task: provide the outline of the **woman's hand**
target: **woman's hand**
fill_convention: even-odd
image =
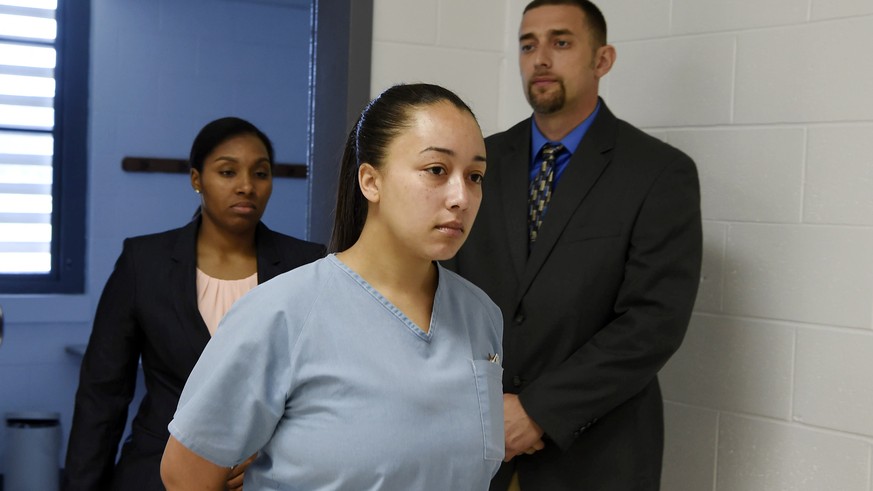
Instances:
[[[227,479],[227,490],[232,491],[242,491],[245,472],[248,467],[259,454],[255,453],[242,463],[233,467],[232,467]]]

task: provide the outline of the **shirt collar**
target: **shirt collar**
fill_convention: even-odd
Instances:
[[[558,142],[552,143],[561,143],[570,154],[574,154],[585,134],[592,124],[598,113],[601,106],[601,102],[599,98],[597,104],[592,113],[582,122],[573,129],[562,139]],[[533,162],[539,153],[543,145],[550,142],[541,132],[538,128],[534,118],[530,118],[532,122],[531,126],[532,130],[531,137],[531,152],[530,161]]]

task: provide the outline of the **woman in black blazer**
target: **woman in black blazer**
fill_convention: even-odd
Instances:
[[[64,490],[164,490],[160,477],[160,460],[169,435],[167,428],[187,378],[228,305],[251,285],[263,281],[324,256],[325,247],[271,231],[260,220],[271,194],[273,150],[269,139],[251,123],[237,118],[223,118],[207,124],[196,137],[190,155],[192,188],[201,196],[201,207],[194,220],[182,228],[125,240],[123,250],[100,298],[89,343],[83,360],[65,466]],[[118,464],[116,456],[134,391],[140,359],[147,389],[133,422],[131,435],[124,443]],[[221,308],[213,289],[205,285],[219,285],[219,294],[234,286],[242,288]]]

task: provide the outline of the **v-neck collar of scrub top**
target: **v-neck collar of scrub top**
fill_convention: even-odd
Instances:
[[[443,274],[441,265],[436,262],[438,276],[438,282],[434,297],[433,305],[428,332],[424,332],[421,328],[408,318],[404,313],[385,297],[369,283],[333,254],[326,256],[331,262],[339,267],[365,290],[385,308],[391,312],[415,335],[424,341],[430,343],[434,335],[436,328],[436,320],[438,311],[442,283],[439,279]]]

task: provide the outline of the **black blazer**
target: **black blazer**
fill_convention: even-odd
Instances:
[[[125,240],[123,250],[100,298],[90,339],[82,364],[66,460],[64,486],[68,490],[163,490],[159,469],[162,454],[169,437],[167,426],[171,420],[187,378],[211,336],[198,310],[196,286],[196,241],[199,219],[182,228]],[[258,282],[262,283],[282,273],[320,258],[325,254],[324,246],[274,232],[259,223],[256,233]],[[147,391],[133,420],[131,436],[124,444],[119,462],[115,463],[118,446],[126,423],[128,408],[134,393],[140,356]]]
[[[450,266],[484,290],[501,308],[504,315],[504,392],[518,394],[525,410],[545,430],[546,448],[534,454],[518,456],[502,468],[491,488],[503,491],[513,470],[517,470],[524,491],[593,489],[622,491],[659,489],[663,438],[663,406],[656,374],[683,341],[699,283],[702,243],[698,177],[694,163],[685,154],[617,119],[604,104],[558,183],[534,246],[528,255],[527,220],[531,119],[486,139],[488,169],[484,183],[484,199],[470,236]]]

